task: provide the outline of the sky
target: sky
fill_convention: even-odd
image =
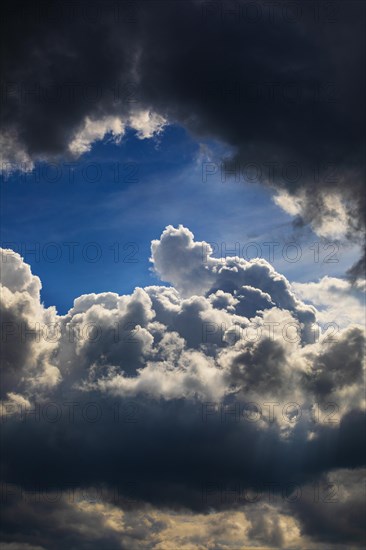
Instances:
[[[245,550],[249,549],[354,550],[365,547],[365,259],[364,255],[365,203],[363,190],[365,171],[365,5],[355,0],[344,2],[179,1],[97,2],[18,2],[6,2],[3,8],[0,155],[1,339],[1,547],[7,550],[85,549],[128,550]]]
[[[201,142],[188,134],[181,126],[171,125],[154,138],[140,140],[132,129],[116,144],[110,134],[92,146],[91,150],[76,161],[56,164],[38,163],[32,172],[26,173],[19,171],[3,176],[2,195],[2,246],[19,252],[43,282],[42,299],[46,306],[55,305],[61,314],[65,314],[79,295],[86,292],[114,291],[120,294],[132,292],[135,287],[156,284],[157,279],[151,271],[149,259],[151,240],[159,236],[167,225],[186,225],[199,237],[214,243],[215,256],[238,255],[247,259],[262,255],[292,280],[315,281],[325,275],[343,276],[350,264],[358,258],[360,247],[352,243],[341,242],[338,237],[320,238],[312,231],[295,231],[293,217],[276,205],[269,190],[260,185],[258,176],[253,183],[241,175],[238,182],[222,169],[220,159],[229,156],[229,150],[213,140]]]

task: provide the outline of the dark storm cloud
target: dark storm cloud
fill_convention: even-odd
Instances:
[[[325,477],[324,480],[328,487],[328,503],[324,501],[323,505],[319,505],[314,498],[309,498],[309,494],[304,494],[304,498],[294,503],[293,510],[295,514],[301,518],[304,533],[311,533],[315,540],[322,541],[331,541],[338,544],[344,544],[353,542],[365,545],[366,541],[366,534],[363,526],[366,512],[365,491],[365,485],[359,482],[358,472],[350,470],[339,472],[337,476],[337,483],[332,483],[330,479]],[[335,493],[339,497],[342,492],[342,483],[354,488],[350,491],[346,491],[344,499],[338,498],[334,498]],[[333,497],[330,496],[333,491]]]
[[[102,17],[98,19],[98,10],[91,18],[86,3],[72,3],[14,2],[3,7],[3,26],[2,33],[4,38],[2,59],[3,65],[3,117],[4,131],[10,131],[31,156],[50,156],[65,153],[75,130],[87,115],[99,117],[113,112],[114,87],[128,75],[132,61],[130,43],[132,43],[133,27],[125,25],[121,29],[115,23],[114,11],[107,2]],[[122,102],[118,107],[123,113],[124,107]]]
[[[357,2],[334,4],[333,18],[323,15],[315,22],[308,5],[297,10],[292,3],[287,18],[284,13],[289,3],[279,3],[269,15],[263,3],[256,3],[258,11],[253,13],[253,3],[229,2],[221,7],[218,3],[158,3],[162,8],[142,12],[141,53],[139,59],[140,89],[143,99],[168,118],[182,123],[196,134],[220,139],[234,148],[234,156],[228,163],[228,170],[238,175],[246,165],[253,164],[260,169],[262,181],[294,193],[303,192],[301,214],[305,221],[319,227],[326,212],[328,216],[332,210],[325,202],[323,192],[340,191],[350,202],[347,210],[349,231],[354,236],[364,227],[365,204],[363,196],[365,135],[363,122],[365,111],[364,5]],[[157,34],[150,30],[158,28],[163,30]]]
[[[34,419],[30,413],[26,421],[19,421],[19,417],[7,420],[3,428],[3,441],[7,450],[3,467],[3,482],[20,486],[29,492],[40,486],[46,492],[58,488],[65,491],[74,484],[75,488],[104,487],[120,490],[118,505],[123,506],[131,497],[137,507],[144,503],[176,509],[188,508],[197,511],[208,511],[210,507],[225,509],[232,507],[233,503],[205,498],[212,486],[229,488],[238,485],[244,490],[267,491],[271,486],[276,494],[288,486],[317,480],[322,473],[339,468],[361,468],[364,463],[365,441],[364,429],[365,415],[359,411],[352,411],[343,418],[339,426],[316,428],[317,438],[313,441],[304,441],[303,425],[296,429],[289,442],[281,439],[279,428],[274,426],[261,430],[257,423],[243,420],[239,422],[229,421],[223,423],[219,413],[208,416],[208,423],[202,422],[202,405],[179,401],[155,403],[139,399],[135,422],[113,421],[113,402],[91,395],[86,399],[74,394],[72,400],[79,403],[74,423],[70,423],[66,406],[58,406],[64,412],[62,420],[56,423]],[[81,409],[97,399],[104,416],[97,422],[87,422],[80,414]],[[132,403],[119,400],[120,411]],[[54,408],[50,407],[46,414],[54,414]]]
[[[226,168],[240,175],[243,167],[254,164],[261,173],[260,180],[301,199],[300,217],[317,229],[324,221],[324,216],[332,217],[333,207],[327,203],[324,193],[340,193],[345,202],[349,238],[360,241],[364,225],[365,205],[362,186],[364,179],[365,56],[364,40],[365,4],[357,1],[322,4],[278,2],[273,5],[263,2],[203,2],[198,1],[168,2],[39,3],[12,2],[4,7],[3,50],[3,108],[2,121],[5,140],[4,149],[9,159],[19,159],[13,151],[17,148],[33,158],[67,155],[69,143],[87,116],[95,121],[114,114],[125,117],[135,109],[149,109],[165,117],[168,121],[182,124],[197,136],[219,139],[233,148],[233,155]],[[353,267],[352,276],[358,276],[362,271],[363,263]]]

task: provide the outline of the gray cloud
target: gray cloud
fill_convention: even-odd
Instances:
[[[168,227],[152,245],[153,268],[178,288],[158,286],[136,289],[130,296],[107,293],[80,296],[66,315],[58,316],[53,308],[44,308],[39,297],[40,283],[17,253],[6,264],[1,306],[13,324],[2,327],[7,369],[12,369],[2,396],[3,436],[7,451],[3,464],[3,481],[29,493],[38,482],[47,496],[53,490],[63,490],[71,484],[78,490],[99,486],[109,495],[120,486],[118,503],[106,497],[107,514],[123,514],[149,506],[156,508],[158,516],[166,511],[205,513],[237,509],[238,503],[221,498],[209,503],[201,491],[209,482],[229,488],[239,483],[242,490],[258,490],[274,485],[274,494],[280,495],[283,485],[294,482],[302,486],[319,481],[336,469],[359,469],[364,463],[364,397],[362,393],[364,329],[355,323],[341,329],[333,343],[323,338],[309,338],[317,318],[317,308],[303,304],[288,281],[263,260],[244,261],[238,258],[214,259],[209,253],[203,261],[198,253],[203,247],[185,227]],[[263,520],[256,516],[247,531],[248,541],[284,548],[295,523],[304,525],[311,540],[312,513],[305,502],[292,513],[267,511]],[[96,535],[84,516],[86,534],[90,528],[91,543],[71,529],[61,532],[57,548],[67,547],[69,539],[77,547],[93,548],[102,542],[109,548],[130,547],[124,527],[116,534],[104,525],[101,535]],[[27,531],[26,524],[39,525],[39,512],[25,511],[24,529],[4,531],[5,540],[48,547],[49,529],[42,527],[44,540]],[[345,542],[358,546],[360,529],[352,526],[355,515],[350,508],[341,530]],[[20,326],[33,327],[38,322],[42,338],[32,338],[19,353],[14,350],[21,341]],[[56,507],[50,521],[59,530],[59,516],[72,514],[67,503],[64,512]],[[256,512],[246,501],[242,525]],[[319,540],[335,541],[325,530]],[[133,500],[126,487],[133,481]],[[18,504],[20,517],[25,504]],[[56,322],[57,330],[49,330]]]

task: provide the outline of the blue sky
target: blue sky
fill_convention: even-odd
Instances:
[[[269,259],[269,249],[263,243],[278,242],[272,263],[291,280],[302,281],[316,280],[325,275],[341,276],[357,256],[357,249],[341,247],[333,257],[339,261],[328,263],[334,248],[324,249],[328,242],[322,241],[309,230],[294,231],[291,217],[273,203],[271,192],[263,186],[230,180],[223,182],[219,171],[203,178],[203,164],[229,154],[229,149],[214,141],[198,142],[181,127],[170,125],[158,136],[151,139],[139,139],[133,130],[128,130],[120,143],[114,143],[110,136],[98,142],[71,167],[65,160],[57,168],[52,164],[38,164],[33,172],[27,175],[16,173],[2,182],[2,244],[20,252],[43,282],[42,298],[46,306],[55,305],[61,314],[68,310],[77,296],[84,293],[112,291],[122,294],[131,292],[135,287],[161,283],[151,271],[149,261],[151,240],[158,238],[166,225],[184,224],[194,233],[196,240],[212,241],[215,254],[219,256],[227,249],[228,256],[238,242],[241,256],[255,257],[256,247],[246,247],[251,242],[257,242],[264,258]],[[301,247],[302,257],[295,263],[282,258],[283,243],[295,242]],[[320,243],[318,263],[314,261],[315,250],[310,248],[316,241]],[[288,249],[289,255],[296,253],[296,249]]]

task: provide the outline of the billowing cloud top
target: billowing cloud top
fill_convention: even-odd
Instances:
[[[338,471],[351,487],[347,472],[364,464],[364,410],[363,373],[364,328],[355,321],[340,329],[335,322],[321,329],[316,308],[301,301],[288,281],[263,259],[247,261],[233,257],[214,259],[208,243],[196,241],[188,228],[168,226],[151,247],[153,268],[162,280],[174,285],[137,288],[130,296],[107,293],[80,296],[66,315],[59,316],[54,308],[45,308],[40,301],[40,282],[16,252],[2,250],[3,281],[1,302],[3,355],[1,367],[4,440],[8,451],[3,469],[3,481],[30,491],[36,479],[52,490],[64,488],[72,481],[76,488],[103,486],[108,497],[99,510],[111,529],[127,520],[131,507],[162,520],[159,510],[176,510],[180,514],[213,511],[225,518],[225,509],[238,507],[238,502],[219,498],[213,502],[202,497],[202,486],[208,482],[253,491],[273,483],[275,494],[289,482],[305,487]],[[299,500],[285,520],[284,511],[268,507],[265,520],[259,520],[263,513],[262,504],[244,502],[240,523],[250,540],[278,547],[287,544],[289,533],[302,533],[311,540],[332,540],[318,533],[314,521],[314,501]],[[336,527],[339,538],[357,546],[362,539],[352,511],[344,522]],[[133,503],[124,497],[117,505],[110,496],[122,480],[135,480]],[[70,503],[58,503],[57,520],[69,512]],[[77,512],[89,516],[98,512],[92,505]],[[124,543],[110,542],[112,548],[130,547],[124,538]],[[26,524],[30,513],[23,501],[21,507]],[[6,504],[13,506],[18,494],[13,491]],[[278,525],[276,531],[262,523],[268,520]],[[223,548],[239,546],[224,546],[232,536],[225,532]],[[329,521],[326,507],[322,512],[325,522]],[[360,497],[346,491],[347,499]],[[344,296],[348,283],[340,284]],[[329,289],[329,280],[318,285]],[[132,548],[144,548],[134,541]]]

